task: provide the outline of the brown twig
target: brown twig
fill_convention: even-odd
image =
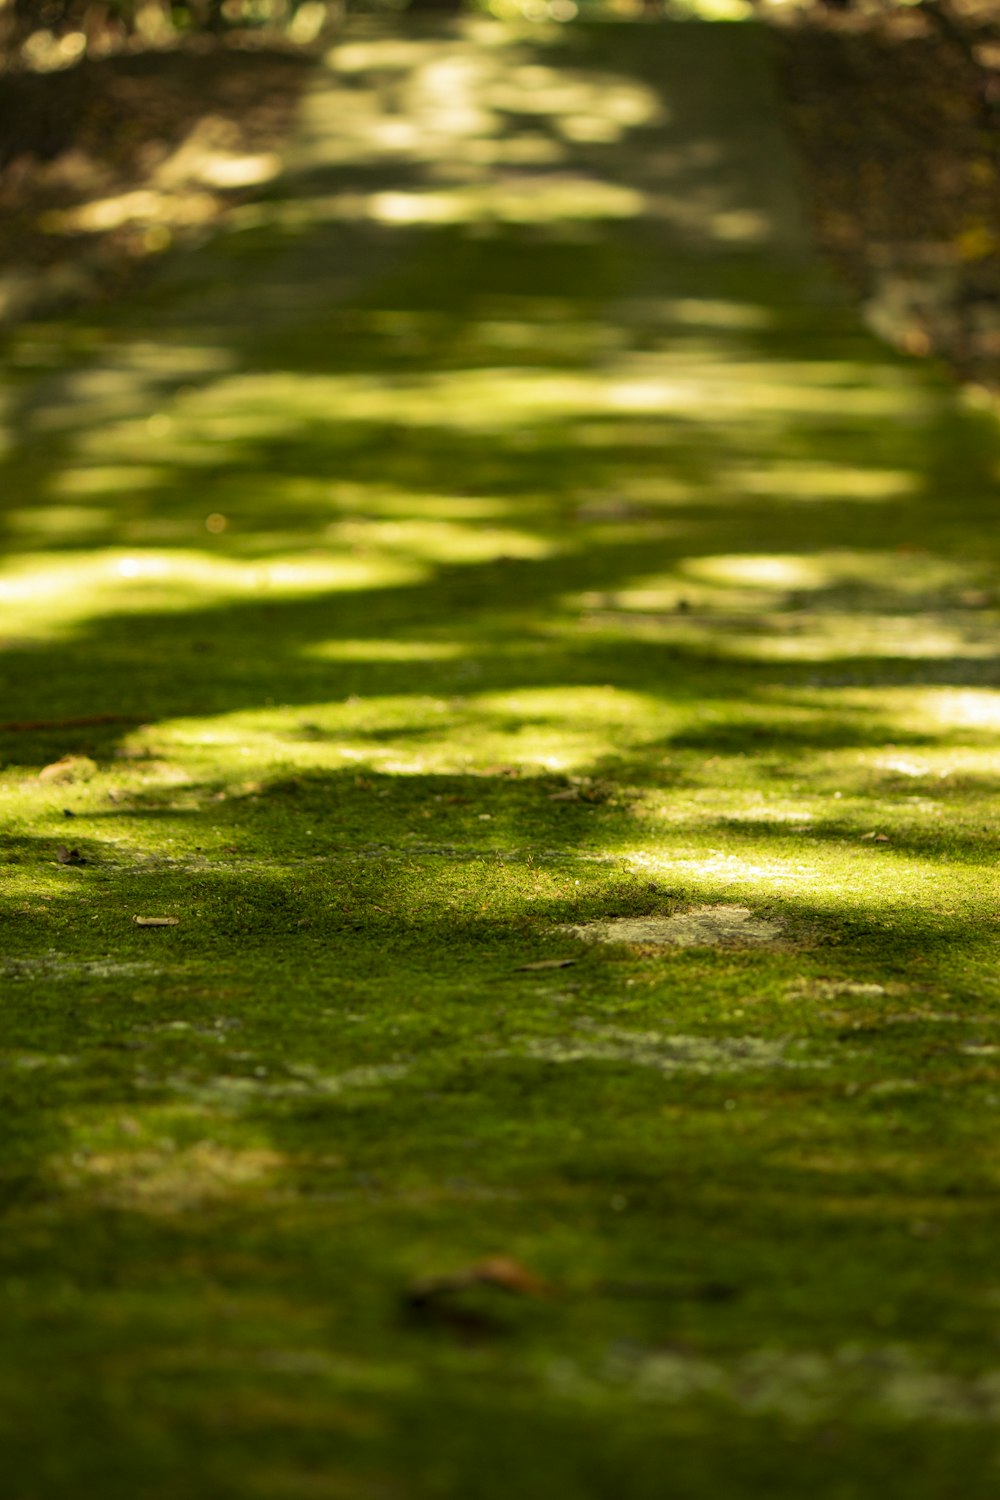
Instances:
[[[0,732],[12,733],[72,729],[110,725],[130,725],[145,722],[139,715],[98,714],[54,720],[38,720],[12,721],[0,723]]]

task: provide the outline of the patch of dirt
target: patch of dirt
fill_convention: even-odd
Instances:
[[[962,379],[1000,390],[1000,33],[988,7],[968,5],[906,7],[881,15],[817,6],[797,24],[777,31],[785,89],[817,241],[866,306],[870,324],[878,334],[909,354],[942,356]]]
[[[688,911],[667,916],[627,917],[606,919],[577,925],[562,926],[557,930],[587,942],[622,943],[643,946],[706,947],[758,947],[771,945],[781,938],[782,928],[778,922],[760,917],[748,908],[733,904],[718,904],[695,907]]]
[[[63,1188],[86,1193],[92,1202],[135,1211],[175,1213],[226,1200],[271,1178],[288,1165],[288,1158],[270,1149],[235,1149],[204,1140],[180,1151],[172,1144],[144,1150],[75,1154],[70,1160],[57,1162],[55,1175]]]
[[[287,48],[247,48],[202,40],[167,50],[153,50],[84,61],[65,72],[5,74],[0,99],[0,322],[95,295],[117,295],[142,265],[177,243],[189,243],[266,179],[293,120],[296,103],[311,70],[310,55]]]

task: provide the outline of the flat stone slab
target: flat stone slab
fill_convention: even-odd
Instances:
[[[783,928],[776,920],[759,916],[747,907],[734,904],[715,904],[696,907],[686,912],[665,916],[630,917],[612,918],[581,924],[561,926],[558,930],[586,942],[625,943],[637,945],[688,947],[760,947],[773,943],[781,937]]]

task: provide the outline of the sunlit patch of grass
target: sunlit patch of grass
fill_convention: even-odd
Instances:
[[[0,577],[0,628],[11,635],[46,640],[73,630],[95,616],[141,615],[153,610],[182,611],[235,598],[300,596],[305,593],[326,594],[337,589],[353,590],[420,581],[424,571],[415,557],[355,556],[345,548],[338,557],[317,552],[271,557],[257,565],[190,549],[97,551],[60,562],[41,554],[25,554]]]
[[[833,463],[797,463],[780,460],[771,465],[754,469],[734,470],[730,481],[744,492],[768,498],[782,498],[790,501],[827,500],[850,500],[860,502],[882,502],[895,499],[904,499],[918,488],[917,475],[900,469],[868,469]]]
[[[464,648],[456,641],[384,640],[383,639],[335,640],[319,643],[309,648],[312,655],[329,660],[368,662],[382,661],[415,663],[459,659],[466,654]]]
[[[275,708],[158,725],[151,742],[167,757],[180,753],[225,777],[265,774],[277,755],[283,766],[320,769],[340,766],[345,761],[386,769],[398,775],[480,772],[499,763],[531,769],[564,770],[588,766],[622,744],[639,743],[677,722],[677,716],[654,698],[609,687],[525,689],[510,694],[466,692],[446,699],[422,694],[354,696],[338,704],[320,702],[298,706],[293,710]],[[453,642],[345,642],[318,645],[312,654],[331,661],[411,664],[462,661],[470,654]],[[473,674],[460,676],[454,686],[469,689],[487,668],[472,661]],[[142,754],[149,736],[141,730],[125,741],[133,754]]]

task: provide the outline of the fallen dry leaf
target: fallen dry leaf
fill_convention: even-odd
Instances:
[[[421,1279],[412,1284],[408,1293],[408,1301],[418,1302],[460,1291],[478,1285],[496,1286],[506,1291],[533,1296],[545,1296],[547,1289],[545,1283],[519,1261],[508,1256],[494,1256],[475,1263],[450,1275]]]
[[[404,1305],[408,1316],[423,1323],[449,1328],[463,1338],[478,1338],[503,1332],[504,1326],[498,1303],[491,1306],[489,1295],[492,1291],[534,1298],[545,1296],[549,1287],[515,1258],[495,1255],[450,1275],[416,1280],[404,1294]]]
[[[580,791],[574,788],[564,790],[555,792],[548,794],[548,799],[557,802],[579,802],[581,799]]]
[[[875,831],[870,831],[861,836],[861,841],[889,842],[888,836],[883,833]]]
[[[135,716],[126,716],[114,714],[100,714],[72,717],[67,719],[10,721],[0,723],[0,732],[32,732],[71,729],[112,724],[137,724],[142,721]]]
[[[85,858],[78,849],[59,845],[56,856],[58,863],[66,865],[82,865],[87,862]]]
[[[133,919],[135,925],[146,928],[165,927],[178,925],[180,919],[175,916],[144,916],[136,915]]]
[[[508,1291],[530,1296],[545,1296],[549,1290],[543,1281],[516,1259],[504,1255],[486,1258],[472,1267],[467,1274],[476,1282],[500,1287]]]

